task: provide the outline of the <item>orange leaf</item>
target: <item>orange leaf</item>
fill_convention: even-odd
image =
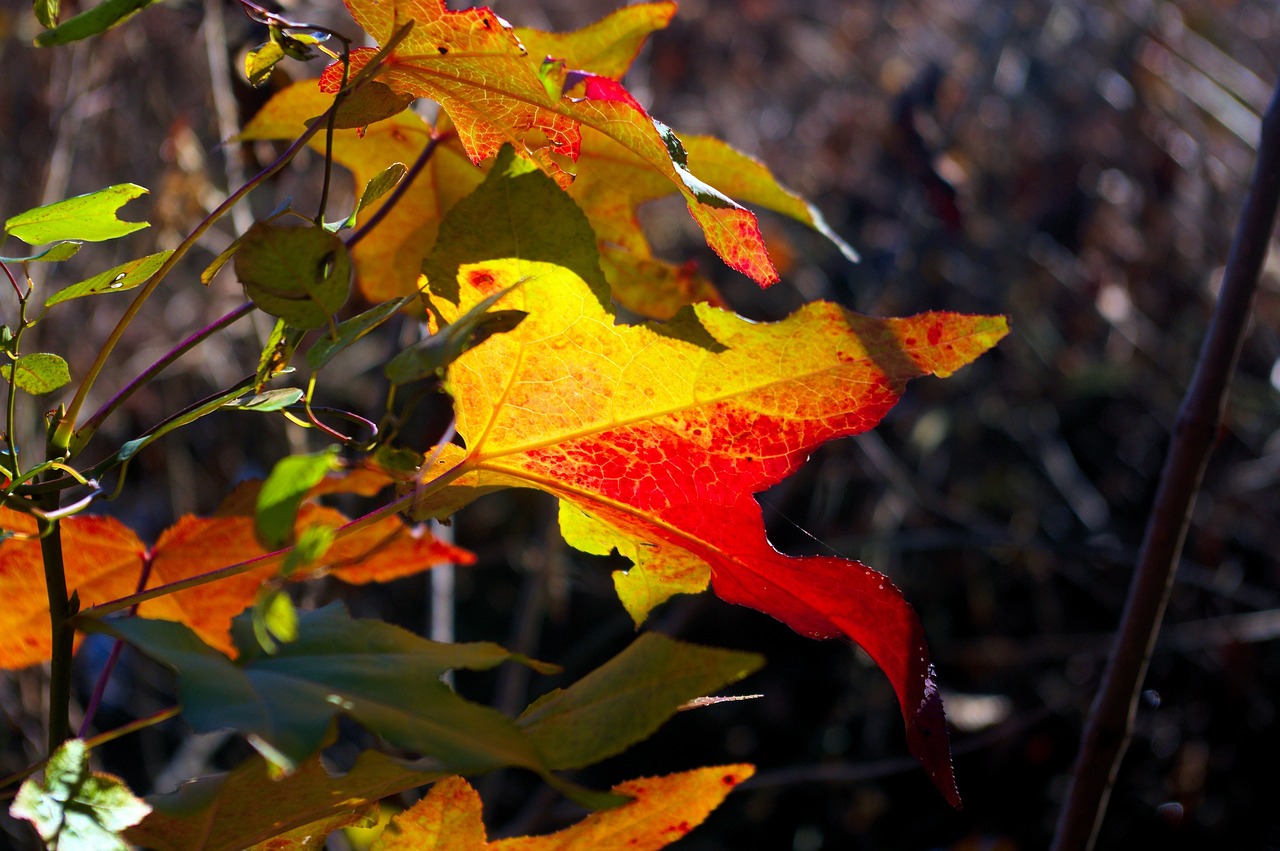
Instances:
[[[547,264],[509,260],[464,266],[460,272],[461,304],[444,311],[465,310],[485,295],[525,280],[497,306],[529,311],[522,325],[466,353],[451,368],[446,386],[454,396],[457,428],[467,447],[446,447],[436,467],[453,481],[436,494],[432,511],[444,513],[495,487],[538,487],[562,499],[562,530],[571,544],[595,553],[617,549],[637,563],[619,584],[620,595],[637,621],[670,594],[701,590],[710,579],[719,597],[758,609],[813,637],[846,636],[866,649],[893,683],[908,730],[908,740],[943,792],[956,801],[941,706],[917,617],[885,577],[854,561],[837,558],[792,558],[776,552],[766,539],[760,508],[752,496],[793,473],[817,445],[873,427],[900,397],[908,379],[929,374],[947,375],[976,358],[1008,332],[1004,318],[932,313],[904,319],[871,319],[825,303],[811,303],[780,323],[756,324],[717,308],[695,305],[703,342],[669,325],[661,335],[644,326],[616,326],[595,292],[570,271]]]
[[[80,515],[61,520],[67,587],[79,594],[82,609],[134,594],[145,562],[150,560],[149,589],[267,555],[256,541],[252,516],[231,515],[211,518],[183,517],[162,533],[149,552],[133,532],[111,517]],[[422,527],[411,528],[392,516],[338,539],[319,564],[293,578],[303,580],[326,570],[347,583],[386,582],[446,563],[471,564],[475,557],[467,551],[438,540]],[[0,615],[0,669],[16,669],[47,660],[51,653],[50,628],[40,545],[37,540],[11,539],[0,544],[0,599],[7,601]],[[252,603],[261,583],[275,575],[282,559],[275,556],[247,572],[141,603],[139,616],[184,622],[211,646],[230,654],[233,650],[229,632],[232,619]],[[337,527],[348,522],[346,517],[332,509],[306,504],[299,513],[298,528],[319,523]],[[0,507],[0,527],[25,535],[35,535],[35,518]],[[353,477],[348,490],[366,491],[388,482],[371,471]],[[319,488],[328,492],[341,487],[328,482]]]
[[[593,813],[578,823],[553,834],[505,839],[488,843],[481,818],[482,804],[478,794],[460,777],[450,777],[436,783],[423,801],[394,818],[370,851],[444,851],[593,851],[597,849],[620,848],[647,851],[664,848],[684,837],[716,808],[733,788],[754,774],[753,766],[740,764],[704,768],[664,776],[636,779],[616,785],[612,791],[633,797],[633,801],[611,810]]]
[[[478,794],[463,778],[454,776],[437,781],[426,796],[412,807],[393,818],[387,828],[371,846],[369,851],[483,851],[487,846],[485,829],[481,818],[482,804]]]
[[[423,529],[411,529],[392,516],[337,540],[317,565],[311,566],[293,578],[301,581],[327,569],[343,580],[354,584],[388,581],[446,563],[472,564],[475,557],[468,552],[439,541]],[[199,518],[187,516],[162,533],[152,553],[152,576],[149,587],[166,584],[267,555],[255,539],[253,518],[242,516]],[[262,582],[276,575],[282,558],[264,559],[261,566],[245,573],[142,603],[139,616],[179,621],[188,625],[208,644],[231,655],[230,625],[233,618],[251,604]],[[319,523],[339,528],[348,518],[332,509],[306,504],[298,515],[298,529]]]
[[[505,142],[567,188],[572,179],[556,156],[578,160],[584,124],[611,138],[681,192],[710,245],[728,265],[767,287],[778,280],[753,214],[693,175],[687,167],[682,143],[670,129],[651,118],[618,81],[604,75],[566,70],[563,66],[545,65],[546,85],[538,72],[542,57],[530,57],[516,35],[487,8],[448,12],[442,0],[345,0],[353,16],[377,42],[382,43],[401,25],[412,20],[415,26],[387,59],[378,80],[399,92],[435,99],[450,115],[468,154],[476,164],[495,154]],[[342,78],[342,67],[335,64],[321,78],[321,89],[336,93]],[[352,73],[362,67],[375,52],[370,48],[352,53]],[[598,38],[578,35],[564,43],[600,46]],[[621,64],[616,56],[605,56],[610,71]],[[623,41],[622,54],[632,49],[633,38]],[[556,97],[548,92],[558,87],[568,90]]]
[[[460,198],[470,193],[483,180],[483,173],[474,167],[458,146],[442,145],[381,223],[360,241],[353,250],[359,289],[366,300],[378,303],[415,292],[422,263],[435,241],[437,228],[445,212]],[[372,125],[362,134],[355,130],[338,130],[334,132],[333,161],[353,172],[357,194],[370,179],[394,163],[413,164],[433,133],[431,127],[413,112],[407,111]],[[245,127],[240,139],[295,139],[309,120],[323,113],[332,104],[333,96],[319,91],[314,80],[299,82],[275,95]],[[374,215],[388,199],[383,197],[361,211],[362,221]],[[311,147],[323,154],[325,142],[322,134],[311,141]]]
[[[386,62],[377,79],[394,90],[435,100],[449,113],[467,153],[476,164],[496,153],[507,142],[565,184],[571,179],[551,156],[556,153],[576,161],[581,138],[576,122],[555,110],[555,103],[537,74],[537,61],[532,61],[509,25],[486,7],[447,11],[442,0],[346,0],[353,19],[380,45],[408,21],[414,26]],[[321,90],[331,93],[339,91],[343,67],[335,62],[320,78]],[[377,51],[368,47],[352,51],[350,74],[358,73]]]
[[[40,542],[35,539],[36,521],[32,516],[0,507],[0,527],[31,539],[11,538],[0,543],[0,599],[5,603],[0,609],[0,669],[17,669],[48,660],[52,651],[48,599],[45,584]],[[146,548],[133,532],[114,518],[98,516],[80,516],[62,520],[62,544],[68,592],[78,592],[82,609],[122,597],[135,592]]]

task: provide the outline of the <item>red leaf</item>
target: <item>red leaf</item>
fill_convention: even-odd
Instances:
[[[453,480],[433,497],[432,510],[444,514],[491,489],[510,486],[536,487],[562,499],[561,527],[569,543],[593,553],[616,549],[637,565],[617,580],[620,595],[637,622],[671,594],[701,591],[710,581],[719,596],[769,613],[808,636],[844,636],[865,648],[892,681],[907,726],[909,743],[949,800],[957,802],[942,713],[918,619],[886,578],[854,561],[836,558],[793,558],[777,553],[766,539],[760,507],[751,496],[795,472],[814,448],[833,438],[859,433],[875,425],[900,397],[909,379],[927,374],[948,375],[994,345],[1007,331],[1003,318],[934,313],[903,319],[874,319],[825,303],[810,304],[778,324],[753,323],[717,308],[697,305],[697,329],[618,326],[580,279],[560,267],[521,261],[495,261],[463,267],[461,305],[439,304],[446,317],[475,303],[483,294],[470,282],[484,279],[488,291],[525,281],[498,305],[530,312],[522,325],[470,351],[454,364],[447,381],[465,447],[446,446],[436,468]]]

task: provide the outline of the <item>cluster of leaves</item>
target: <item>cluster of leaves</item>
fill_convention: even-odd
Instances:
[[[514,719],[461,698],[440,680],[445,671],[522,664],[545,673],[554,668],[489,644],[438,645],[377,621],[353,620],[338,606],[297,613],[285,587],[323,571],[349,583],[384,581],[472,556],[434,539],[423,525],[499,488],[531,487],[556,496],[565,540],[588,553],[619,552],[634,564],[614,576],[619,599],[638,627],[669,597],[711,589],[724,600],[758,609],[815,638],[845,637],[864,648],[894,684],[912,749],[945,797],[957,804],[943,713],[918,618],[883,575],[846,558],[782,556],[768,542],[755,494],[791,475],[822,442],[873,428],[916,376],[950,374],[994,345],[1006,332],[1003,318],[934,313],[880,320],[817,302],[772,325],[736,317],[695,269],[655,258],[636,217],[640,203],[677,193],[721,259],[765,287],[778,279],[749,203],[801,221],[845,247],[811,206],[780,185],[765,167],[712,138],[682,137],[649,115],[619,82],[647,37],[675,13],[670,1],[629,6],[573,34],[512,28],[486,8],[447,12],[441,0],[347,0],[349,11],[378,47],[331,50],[332,34],[244,4],[272,38],[247,59],[246,76],[261,83],[284,58],[333,57],[321,77],[280,91],[245,129],[243,139],[292,139],[283,157],[216,211],[202,229],[308,143],[352,172],[362,192],[352,212],[335,222],[285,208],[253,226],[201,275],[207,284],[230,263],[253,307],[278,319],[254,374],[125,443],[90,468],[76,465],[99,425],[134,385],[83,421],[79,410],[115,338],[50,423],[46,461],[24,467],[10,439],[0,549],[0,664],[12,669],[52,659],[56,679],[73,629],[107,632],[177,671],[183,717],[195,731],[231,729],[244,735],[259,754],[226,776],[203,778],[144,804],[87,766],[85,742],[73,738],[53,754],[42,783],[27,781],[13,809],[58,848],[120,846],[238,848],[275,838],[298,846],[370,817],[382,796],[438,781],[430,794],[385,829],[375,848],[663,847],[695,826],[751,768],[719,767],[621,784],[611,794],[582,788],[556,773],[596,763],[646,738],[679,708],[751,673],[763,660],[644,633],[620,655],[569,687],[544,696]],[[212,518],[183,517],[150,547],[116,520],[78,512],[112,493],[102,483],[154,440],[198,418],[225,410],[285,416],[346,446],[281,460],[266,481],[239,487]],[[455,777],[505,766],[524,767],[598,813],[558,835],[486,844],[476,792]],[[390,390],[380,422],[311,406],[326,364],[402,311],[418,311],[430,333],[384,364]],[[21,214],[5,222],[7,234],[46,249],[4,264],[67,259],[81,241],[121,237],[145,224],[118,221],[115,210],[146,190],[126,184]],[[181,258],[200,230],[177,249],[137,259],[52,294],[45,309],[70,299],[140,288],[121,329]],[[32,289],[12,280],[23,311],[4,339],[10,392],[49,393],[72,379],[56,354],[20,352]],[[454,436],[423,457],[402,447],[398,430],[423,390],[441,387],[454,399]],[[346,775],[331,777],[319,762],[339,714],[354,719],[419,762],[366,752]],[[109,2],[56,27],[57,3],[36,2],[49,45],[111,26],[146,4]],[[335,492],[374,497],[392,489],[378,508],[353,520],[318,502]],[[266,386],[292,374],[291,360],[305,344],[306,388]],[[434,125],[405,107],[420,97],[443,107]],[[366,310],[347,314],[353,285]]]

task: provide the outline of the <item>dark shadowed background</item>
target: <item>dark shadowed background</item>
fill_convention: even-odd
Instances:
[[[584,775],[589,784],[728,761],[754,761],[760,772],[679,847],[691,849],[1038,849],[1047,845],[1086,710],[1108,649],[1177,407],[1195,360],[1256,146],[1260,113],[1280,70],[1280,14],[1265,0],[844,2],[836,0],[685,0],[670,29],[657,34],[626,81],[639,100],[679,132],[716,134],[766,162],[784,183],[808,196],[864,258],[856,267],[812,232],[776,217],[761,217],[784,282],[765,292],[720,266],[679,204],[656,204],[645,220],[661,255],[696,260],[744,315],[769,320],[817,297],[885,316],[935,309],[1008,314],[1014,332],[996,350],[948,380],[920,379],[876,432],[825,446],[797,476],[760,497],[774,543],[789,554],[837,553],[890,574],[920,612],[946,693],[964,812],[952,812],[909,758],[889,683],[851,646],[805,640],[765,616],[705,597],[677,599],[656,612],[651,626],[687,639],[764,652],[770,664],[738,689],[764,697],[681,714],[652,740]],[[1280,848],[1275,765],[1280,752],[1280,268],[1273,254],[1137,721],[1099,848]],[[265,38],[232,3],[164,2],[98,40],[48,52],[28,47],[37,29],[26,3],[1,0],[0,22],[0,215],[124,181],[153,190],[128,211],[155,226],[119,245],[90,246],[58,270],[57,286],[178,241],[271,146],[221,146],[267,97],[238,81],[242,52]],[[608,579],[613,562],[567,550],[556,531],[554,505],[541,495],[513,491],[475,504],[452,527],[480,562],[457,573],[458,638],[495,640],[582,673],[626,645],[633,632]],[[321,444],[229,414],[207,418],[142,454],[123,497],[105,508],[151,537],[183,513],[211,511],[234,481],[263,473],[279,454]],[[188,332],[239,304],[243,294],[228,276],[204,289],[197,272],[234,237],[229,221],[203,241],[123,344],[100,392],[116,388]],[[100,439],[117,446],[168,413],[252,371],[266,322],[259,317],[200,347],[117,413]],[[145,791],[235,762],[245,746],[225,738],[182,747],[178,722],[104,749],[105,766]],[[481,781],[491,834],[548,831],[573,812],[533,778],[507,771]],[[43,751],[39,668],[0,679],[0,775],[22,768]],[[428,623],[427,577],[354,593],[320,583],[302,594],[308,603],[345,595],[355,615],[378,615],[422,631]],[[81,375],[125,305],[102,298],[73,319],[39,326],[39,348],[63,353]],[[105,729],[172,703],[167,675],[136,659],[121,669],[98,722]],[[605,14],[613,3],[498,1],[494,10],[515,23],[569,30]],[[515,710],[556,681],[518,670],[459,678],[463,693]],[[290,194],[306,208],[319,158],[307,155],[252,200],[259,216]],[[378,380],[357,364],[327,384],[331,401],[368,410],[377,404]],[[351,28],[337,2],[295,2],[289,16]],[[90,643],[81,657],[86,690],[104,649]],[[7,816],[0,845],[30,840]],[[12,294],[0,294],[4,322],[16,311]],[[38,415],[21,440],[37,446]],[[321,70],[292,63],[295,77]]]

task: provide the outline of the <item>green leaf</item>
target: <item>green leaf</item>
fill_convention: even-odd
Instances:
[[[0,262],[9,263],[20,263],[37,261],[44,262],[59,262],[70,258],[78,252],[82,244],[77,241],[63,241],[52,244],[35,254],[23,257],[0,257]]]
[[[91,772],[88,763],[88,750],[83,740],[73,738],[61,745],[50,758],[41,783],[31,778],[23,783],[9,811],[11,816],[32,822],[48,848],[58,851],[128,851],[129,846],[120,836],[123,830],[140,822],[151,810],[150,806],[135,796],[122,781],[108,774]]]
[[[141,824],[126,831],[126,837],[135,844],[159,851],[239,851],[288,831],[327,820],[363,813],[365,805],[382,797],[436,781],[450,772],[424,770],[375,751],[362,752],[350,770],[340,776],[329,775],[317,757],[307,761],[294,774],[281,778],[261,756],[253,755],[227,774],[208,776],[183,784],[174,792],[147,798],[154,810]]]
[[[373,203],[390,191],[402,180],[407,172],[407,168],[403,163],[395,162],[369,180],[364,189],[357,205],[352,214],[352,225],[358,212]]]
[[[246,53],[245,61],[245,74],[250,85],[256,88],[261,86],[268,81],[274,68],[285,56],[285,52],[282,46],[274,41],[269,41]]]
[[[400,299],[384,302],[358,315],[338,324],[336,337],[324,336],[317,340],[309,349],[306,356],[307,364],[313,371],[321,369],[336,355],[352,345],[394,315],[413,300],[415,296],[407,296]]]
[[[287,554],[280,571],[282,576],[289,577],[299,569],[319,561],[328,551],[336,539],[336,531],[334,527],[324,524],[315,524],[305,528],[299,535],[295,547]]]
[[[530,261],[545,261],[571,270],[590,285],[603,304],[609,304],[608,285],[599,263],[595,233],[586,217],[570,196],[528,162],[516,157],[508,145],[501,150],[483,184],[452,207],[442,223],[434,249],[422,266],[432,291],[455,304],[458,300],[457,270],[463,265],[494,259],[517,258]]]
[[[297,641],[281,646],[275,656],[261,654],[247,616],[243,614],[233,622],[232,636],[240,656],[237,664],[201,642],[187,626],[174,622],[133,618],[110,622],[90,622],[85,628],[116,633],[148,655],[178,671],[178,691],[187,723],[199,733],[228,727],[247,735],[256,749],[277,766],[291,772],[322,748],[337,714],[347,714],[392,745],[431,756],[453,773],[471,773],[506,765],[530,768],[561,789],[567,788],[548,773],[537,750],[511,720],[495,710],[464,700],[439,679],[446,670],[460,668],[483,670],[511,660],[546,669],[492,643],[447,644],[428,641],[382,621],[351,619],[339,603],[299,616]],[[617,803],[616,795],[574,794],[575,798],[597,806]]]
[[[282,319],[278,319],[260,356],[254,387],[259,392],[265,384],[275,377],[290,369],[289,364],[298,346],[306,334],[305,330],[292,327]]]
[[[297,612],[289,595],[281,588],[264,585],[257,594],[251,610],[251,621],[254,634],[259,646],[268,653],[273,654],[280,648],[278,642],[288,643],[297,639]]]
[[[98,242],[117,238],[150,226],[144,222],[124,222],[116,216],[117,210],[127,202],[149,192],[146,188],[133,184],[119,184],[97,191],[26,211],[8,219],[5,224],[5,232],[32,246],[62,240]]]
[[[33,353],[19,358],[16,363],[0,365],[0,375],[9,380],[18,388],[33,395],[49,393],[69,383],[70,377],[68,366],[65,360],[56,355],[47,353]]]
[[[209,286],[217,274],[238,251],[241,244],[242,237],[237,237],[230,245],[217,255],[213,261],[200,273],[200,280],[205,286]]]
[[[85,280],[69,286],[51,295],[45,302],[45,307],[82,297],[106,293],[126,291],[137,287],[149,280],[168,258],[172,254],[172,250],[166,250],[127,262]]]
[[[33,0],[33,10],[36,17],[40,24],[47,28],[52,28],[56,26],[59,14],[60,0]]]
[[[535,743],[553,770],[579,768],[617,754],[648,736],[689,700],[710,694],[760,668],[765,660],[759,655],[684,643],[656,633],[645,633],[613,659],[569,687],[549,693],[528,707],[517,721]]]
[[[485,298],[452,323],[400,352],[385,365],[384,374],[393,384],[404,384],[434,375],[442,377],[447,367],[464,353],[495,334],[511,331],[528,315],[524,310],[505,310],[488,313],[488,309],[513,288],[507,288]]]
[[[337,468],[337,447],[331,447],[317,453],[289,456],[278,461],[258,492],[255,516],[255,532],[260,543],[269,550],[279,549],[293,538],[293,530],[299,507],[312,487],[319,483],[327,473]]]
[[[334,126],[338,129],[361,129],[379,121],[391,118],[403,111],[414,100],[413,96],[395,92],[385,84],[375,80],[368,83],[344,99],[337,109]]]
[[[351,266],[349,254],[341,239],[319,227],[288,227],[258,222],[243,236],[240,248],[235,257],[235,268],[249,298],[262,310],[281,319],[294,328],[309,329],[324,326],[348,299],[351,280]]]
[[[73,17],[62,24],[37,36],[35,43],[39,48],[64,44],[87,38],[100,33],[123,22],[156,0],[104,0],[106,1]]]
[[[305,395],[301,389],[295,388],[280,388],[240,397],[227,403],[225,407],[234,410],[268,413],[278,411],[293,405],[300,401]]]

